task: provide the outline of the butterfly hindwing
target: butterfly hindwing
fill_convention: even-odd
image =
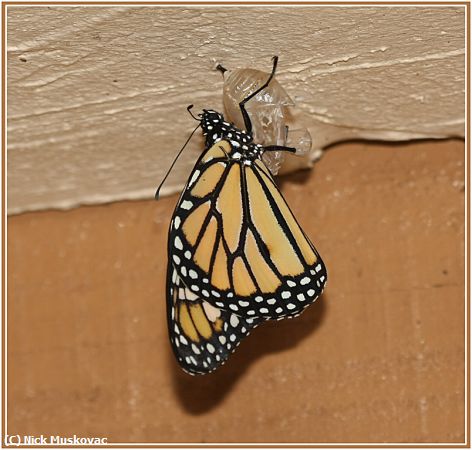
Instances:
[[[169,263],[168,270],[167,291],[169,336],[176,357],[183,369],[191,374],[205,374],[211,372],[224,363],[241,342],[261,320],[255,319],[240,317],[229,311],[222,310],[213,306],[207,301],[200,298],[187,288],[178,275],[173,265]]]
[[[297,315],[317,298],[325,285],[327,276],[324,264],[316,250],[301,229],[274,182],[272,176],[263,162],[257,158],[249,163],[237,160],[230,142],[223,140],[214,144],[201,156],[194,169],[176,208],[169,235],[169,256],[177,271],[178,276],[191,292],[214,307],[226,312],[235,312],[238,316],[276,319]]]

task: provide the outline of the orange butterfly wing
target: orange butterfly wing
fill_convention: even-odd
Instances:
[[[229,157],[232,150],[230,143],[224,140],[216,143],[201,156],[177,205],[171,225],[169,236],[169,257],[180,278],[190,291],[215,307],[233,312],[242,317],[260,317],[266,319],[297,316],[320,295],[327,280],[326,268],[317,251],[304,234],[278,189],[262,160],[257,159],[248,165]]]

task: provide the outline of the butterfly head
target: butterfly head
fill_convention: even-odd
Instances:
[[[208,110],[204,109],[202,114],[199,114],[199,117],[201,117],[201,125],[204,135],[219,133],[221,131],[223,123],[224,123],[224,119],[223,115],[213,110]]]
[[[253,151],[257,146],[252,141],[252,137],[244,131],[236,127],[234,124],[226,122],[223,115],[213,110],[208,110],[204,109],[202,114],[199,114],[203,135],[206,136],[206,143],[208,147],[219,141],[224,139],[230,143],[235,153],[249,154],[252,155]],[[261,152],[258,148],[256,153]]]

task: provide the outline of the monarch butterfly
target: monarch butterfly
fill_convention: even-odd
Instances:
[[[167,300],[169,336],[174,353],[183,370],[193,375],[210,373],[224,363],[246,335],[263,321],[297,316],[319,296],[327,280],[326,268],[317,251],[301,229],[277,187],[270,172],[262,160],[263,152],[280,151],[296,152],[294,148],[275,145],[265,146],[253,142],[252,124],[244,105],[268,86],[275,74],[278,58],[274,56],[272,72],[265,83],[239,103],[246,130],[242,130],[224,120],[221,113],[205,109],[195,118],[199,123],[205,137],[205,149],[199,158],[177,203],[170,225],[168,239]],[[157,198],[163,181],[155,194]]]

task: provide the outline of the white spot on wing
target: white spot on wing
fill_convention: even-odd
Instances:
[[[197,347],[193,342],[191,347],[193,352],[198,355],[199,354],[201,353],[198,347]]]
[[[215,348],[214,347],[211,343],[207,343],[207,349],[210,353],[214,353],[215,352]]]
[[[190,270],[189,271],[189,276],[193,279],[197,279],[198,277],[197,272],[192,269]]]
[[[192,209],[190,208],[194,205],[193,204],[191,201],[187,200],[186,200],[181,203],[181,208],[187,210]]]
[[[181,240],[179,236],[177,236],[174,241],[174,244],[177,249],[181,250],[183,249],[183,245]]]
[[[301,285],[305,285],[309,283],[311,281],[309,277],[304,277],[300,282]]]
[[[230,323],[235,329],[239,323],[239,319],[238,318],[235,314],[231,314],[230,319]]]
[[[196,170],[193,174],[191,179],[189,183],[189,187],[191,187],[197,179],[198,178],[200,174],[200,170]]]

